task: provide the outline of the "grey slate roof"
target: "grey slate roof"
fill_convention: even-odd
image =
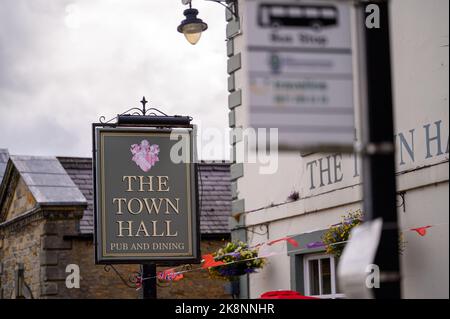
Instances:
[[[0,184],[1,182],[5,172],[7,163],[9,158],[9,153],[7,149],[0,149]]]
[[[11,161],[15,167],[33,195],[37,203],[41,205],[82,205],[86,204],[86,199],[64,169],[56,157],[28,156],[10,156]]]
[[[93,233],[94,228],[93,203],[93,189],[92,166],[92,159],[90,158],[62,157],[58,157],[58,159],[70,177],[77,186],[87,200],[88,205],[82,218],[80,221],[80,232],[84,234]]]
[[[201,215],[200,226],[202,234],[227,233],[230,232],[229,227],[229,218],[231,214],[231,185],[230,164],[225,163],[221,164],[213,163],[199,163],[198,168],[199,179],[198,181],[200,197],[199,201],[199,205],[201,208]]]
[[[231,210],[230,164],[226,163],[199,163],[199,187],[201,202],[201,211],[200,228],[201,234],[225,234],[229,233],[228,220]],[[86,199],[88,204],[83,217],[80,222],[80,233],[89,234],[94,232],[93,203],[92,158],[60,157],[58,159],[68,174],[83,194]]]

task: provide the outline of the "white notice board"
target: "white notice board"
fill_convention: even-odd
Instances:
[[[256,128],[278,128],[280,149],[301,150],[328,150],[352,148],[355,136],[353,94],[353,80],[351,43],[350,2],[334,1],[288,1],[266,0],[247,0],[245,10],[244,33],[247,51],[247,65],[249,120],[249,126]]]

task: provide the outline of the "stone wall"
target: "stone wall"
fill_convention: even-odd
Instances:
[[[140,298],[140,292],[126,286],[112,269],[108,272],[104,271],[104,266],[94,264],[94,248],[92,240],[84,240],[74,239],[72,242],[72,249],[58,252],[58,261],[63,269],[69,264],[79,264],[81,277],[80,288],[67,289],[63,280],[58,283],[58,295],[53,297],[60,298],[95,298],[99,299],[108,298]],[[175,282],[171,282],[161,283],[157,292],[158,298],[164,299],[171,298],[199,298],[203,299],[214,298],[230,298],[230,295],[226,294],[223,287],[224,282],[220,280],[208,278],[208,273],[204,270],[185,274],[185,279]],[[135,272],[140,270],[140,265],[115,265],[115,267],[123,276],[127,280]],[[223,244],[221,241],[202,241],[201,245],[202,253],[209,253],[214,251]],[[168,268],[166,267],[158,267],[158,271]]]
[[[128,288],[121,280],[117,274],[111,269],[107,273],[102,265],[95,265],[94,254],[94,247],[92,239],[71,239],[72,249],[58,252],[58,266],[64,273],[64,277],[69,274],[64,272],[68,264],[78,264],[80,271],[80,288],[74,288],[70,289],[65,286],[65,281],[58,282],[58,295],[53,297],[60,298],[69,298],[122,299],[139,298],[139,292],[132,288]],[[139,265],[115,265],[114,267],[128,280],[130,275],[139,269]]]
[[[69,264],[77,264],[81,267],[81,261],[76,253],[79,250],[77,245],[70,237],[78,234],[79,222],[77,219],[58,219],[54,220],[47,220],[44,226],[42,237],[42,249],[40,261],[41,270],[42,294],[42,298],[81,298],[85,292],[80,289],[67,289],[65,281],[69,273],[66,273],[66,269]]]
[[[102,265],[95,265],[94,256],[94,248],[92,240],[74,239],[64,240],[64,232],[70,233],[71,228],[77,224],[69,220],[49,221],[45,220],[31,223],[19,231],[8,233],[3,240],[2,253],[3,273],[1,277],[3,293],[3,298],[14,298],[15,273],[18,263],[24,263],[25,282],[31,289],[33,298],[121,298],[140,298],[140,292],[126,286],[112,269],[107,273]],[[182,281],[161,283],[158,289],[158,298],[231,298],[224,290],[224,281],[209,278],[207,271],[202,270],[185,274]],[[80,269],[80,288],[67,288],[65,282],[67,276],[66,267],[70,264],[77,264]],[[139,265],[116,265],[115,268],[123,275],[126,280],[135,272],[139,271]],[[202,253],[209,253],[214,251],[222,245],[222,241],[201,241]],[[168,267],[159,267],[159,271]]]
[[[93,236],[79,237],[79,221],[83,214],[84,207],[38,207],[22,178],[18,178],[10,198],[6,221],[0,225],[0,298],[15,298],[19,265],[23,270],[23,282],[20,286],[24,297],[48,299],[61,298],[140,298],[141,291],[127,287],[113,270],[105,271],[104,265],[95,265],[94,254]],[[229,298],[224,289],[224,281],[209,278],[207,271],[201,270],[184,274],[185,278],[179,281],[161,283],[158,289],[158,298]],[[80,270],[80,288],[74,288],[70,289],[66,287],[66,279],[70,272],[66,272],[66,267],[70,264],[78,265]],[[224,243],[220,240],[201,240],[201,254],[212,253]],[[139,271],[140,265],[116,265],[115,268],[128,280],[129,276]]]
[[[20,216],[35,209],[36,203],[32,195],[29,191],[23,179],[17,175],[13,179],[14,190],[10,195],[9,200],[11,204],[6,212],[6,216],[7,220],[18,220],[16,221],[0,228],[0,298],[16,298],[16,281],[17,271],[19,267],[23,267],[24,281],[26,287],[22,285],[22,288],[26,288],[24,292],[28,297],[39,298],[40,294],[40,275],[39,258],[41,243],[41,235],[44,222],[41,220],[30,219],[29,221],[21,220]]]
[[[25,293],[26,297],[41,298],[109,298],[140,298],[140,291],[127,287],[112,269],[107,273],[102,265],[95,265],[94,256],[94,245],[91,237],[87,238],[77,237],[79,217],[82,211],[66,211],[36,212],[36,220],[32,220],[27,223],[12,224],[2,229],[3,238],[0,242],[0,260],[2,264],[1,287],[3,294],[3,298],[15,298],[16,270],[19,264],[23,264],[25,284],[30,288],[32,296]],[[158,288],[158,298],[231,298],[224,290],[224,281],[209,278],[207,271],[202,270],[184,274],[185,279],[175,282],[162,282]],[[80,288],[67,289],[65,281],[69,274],[65,268],[70,264],[75,264],[79,266],[80,272]],[[201,245],[202,254],[211,253],[223,245],[223,240],[202,240]],[[140,265],[116,265],[115,268],[128,280],[129,276],[140,269]],[[159,271],[168,267],[159,267]]]
[[[44,223],[42,220],[29,223],[24,227],[17,229],[10,228],[3,231],[3,238],[0,242],[0,262],[2,266],[0,274],[0,296],[7,299],[16,297],[16,271],[20,263],[23,264],[24,272],[24,282],[30,289],[33,298],[39,298],[41,285],[40,282],[40,261],[41,235]],[[24,294],[30,297],[27,290]]]
[[[8,210],[7,219],[11,219],[20,215],[34,208],[36,204],[36,202],[33,196],[29,191],[22,177],[20,177],[17,182],[17,185],[13,194],[11,204]]]
[[[165,299],[165,298],[178,299],[184,298],[197,299],[204,299],[231,298],[231,295],[225,293],[224,286],[226,282],[222,280],[209,278],[208,272],[205,269],[184,274],[184,278],[180,281],[174,282],[162,283],[163,287],[158,287],[158,298]],[[223,245],[223,241],[219,240],[201,240],[201,251],[202,255],[214,252]],[[199,267],[199,265],[194,265],[194,268]],[[162,270],[168,268],[166,267],[157,270]]]

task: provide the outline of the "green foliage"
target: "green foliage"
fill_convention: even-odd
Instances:
[[[348,241],[351,230],[356,226],[362,223],[363,219],[363,214],[361,210],[358,210],[354,212],[350,212],[347,216],[342,216],[341,222],[337,224],[330,227],[327,232],[322,235],[322,240],[326,247],[326,253],[331,254],[338,258],[340,257],[345,246],[347,240]]]
[[[351,212],[347,215],[342,217],[341,222],[337,224],[330,227],[326,233],[322,236],[322,240],[326,247],[326,253],[334,255],[337,259],[340,257],[346,244],[346,241],[348,241],[351,230],[356,226],[360,225],[363,221],[363,217],[364,215],[361,210],[357,210],[356,212]],[[400,255],[404,252],[407,243],[404,238],[404,234],[400,231],[398,246]]]
[[[213,255],[215,260],[224,262],[225,264],[226,265],[209,268],[209,272],[211,277],[229,280],[233,280],[242,275],[252,273],[264,266],[266,262],[266,258],[258,258],[258,249],[252,249],[248,247],[248,244],[240,241],[225,243],[225,246],[216,251]],[[227,263],[232,263],[227,266]]]
[[[405,239],[404,233],[402,232],[400,232],[399,235],[399,254],[402,255],[406,248],[407,242]]]

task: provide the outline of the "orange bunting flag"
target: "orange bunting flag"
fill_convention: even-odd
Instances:
[[[286,241],[292,245],[292,246],[297,247],[299,246],[298,242],[292,238],[290,237],[286,237],[278,239],[268,242],[268,245],[271,245],[282,241]]]
[[[166,281],[176,281],[180,280],[184,278],[184,276],[185,275],[176,273],[174,268],[170,269],[167,269],[163,271],[158,273],[158,279]]]
[[[202,266],[202,268],[207,269],[207,268],[219,266],[224,264],[224,262],[220,261],[216,261],[215,262],[214,257],[212,254],[208,254],[202,256],[204,262]]]
[[[420,236],[425,236],[427,232],[427,229],[433,227],[429,225],[427,226],[425,226],[417,228],[412,228],[409,230],[417,232]]]

